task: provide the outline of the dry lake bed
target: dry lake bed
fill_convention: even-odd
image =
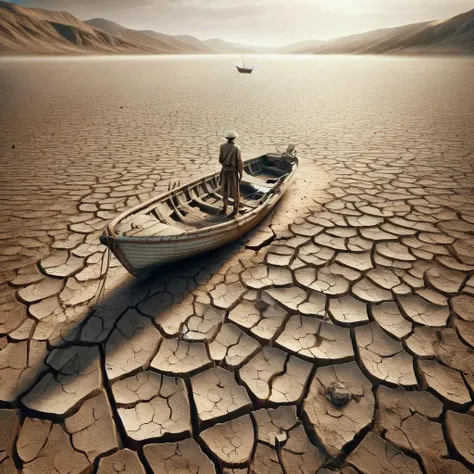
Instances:
[[[0,472],[29,474],[256,473],[314,474],[470,473],[474,467],[474,59],[395,57],[251,57],[257,68],[251,76],[236,74],[233,57],[203,57],[0,59]],[[120,212],[167,189],[170,182],[183,182],[218,168],[217,157],[223,131],[236,127],[245,159],[296,141],[302,163],[296,181],[275,212],[245,239],[216,252],[168,267],[139,280],[129,276],[113,258],[105,278],[105,249],[97,240],[106,223]]]

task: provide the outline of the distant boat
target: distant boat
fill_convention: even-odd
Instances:
[[[246,74],[250,74],[253,72],[254,68],[253,66],[251,67],[245,65],[243,58],[243,55],[241,58],[241,64],[235,66],[237,69],[239,73]]]

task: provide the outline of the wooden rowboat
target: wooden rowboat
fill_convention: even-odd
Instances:
[[[251,74],[252,73],[254,68],[252,67],[248,67],[236,66],[237,69],[239,73],[247,74]]]
[[[245,63],[242,54],[241,58],[241,62],[240,64],[235,66],[237,69],[239,73],[246,74],[251,74],[253,71],[254,67],[248,66]]]
[[[213,173],[172,190],[134,207],[120,215],[108,224],[100,239],[113,253],[129,272],[135,275],[152,267],[174,262],[221,247],[241,237],[263,220],[275,206],[288,187],[299,165],[299,161],[294,152],[295,146],[291,144],[285,154],[267,154],[244,162],[244,172],[240,187],[241,193],[240,211],[234,218],[220,213],[222,206],[222,197],[220,193],[220,173]]]

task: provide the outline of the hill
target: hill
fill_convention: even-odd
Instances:
[[[276,52],[280,54],[287,54],[300,53],[306,51],[310,51],[316,48],[318,48],[324,45],[325,41],[314,39],[309,39],[311,40],[302,41],[295,43],[279,48]]]
[[[43,9],[22,7],[5,1],[0,1],[0,54],[184,54],[253,52],[258,49],[250,46],[236,45],[220,40],[203,41],[188,35],[170,35],[148,30],[133,30],[106,19],[99,18],[83,21],[67,12],[51,11]]]
[[[250,45],[238,43],[232,43],[216,38],[214,38],[209,40],[205,40],[204,43],[213,49],[220,53],[227,54],[264,54],[274,52],[274,49],[270,48],[252,46]]]
[[[216,53],[229,54],[252,53],[262,53],[269,52],[269,48],[260,48],[243,44],[227,42],[218,38],[202,41],[192,36],[186,35],[169,35],[150,30],[134,30],[126,28],[111,21],[100,18],[97,18],[85,21],[87,24],[100,29],[122,39],[142,44],[148,47],[152,46],[150,39],[156,40],[161,43],[161,47],[168,48],[172,52],[180,52],[184,50],[188,52],[199,53]]]
[[[105,32],[115,37],[133,44],[139,47],[158,53],[178,54],[183,53],[213,53],[215,51],[196,38],[189,36],[174,36],[146,30],[141,31],[127,28],[109,20],[99,18],[95,18],[84,22],[94,28]]]
[[[138,46],[115,37],[105,32],[96,29],[66,12],[55,12],[46,10],[21,7],[7,2],[0,1],[0,52],[4,54],[70,54],[93,53],[99,54],[122,53],[136,53],[141,52]]]
[[[474,10],[467,12],[445,20],[411,24],[393,28],[382,29],[334,39],[313,47],[299,49],[297,53],[332,54],[391,54],[395,53],[402,54],[474,54]]]

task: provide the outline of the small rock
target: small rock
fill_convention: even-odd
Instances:
[[[334,405],[338,407],[342,407],[348,402],[350,398],[350,394],[347,388],[343,383],[338,382],[334,382],[326,389],[326,396],[330,402]]]

